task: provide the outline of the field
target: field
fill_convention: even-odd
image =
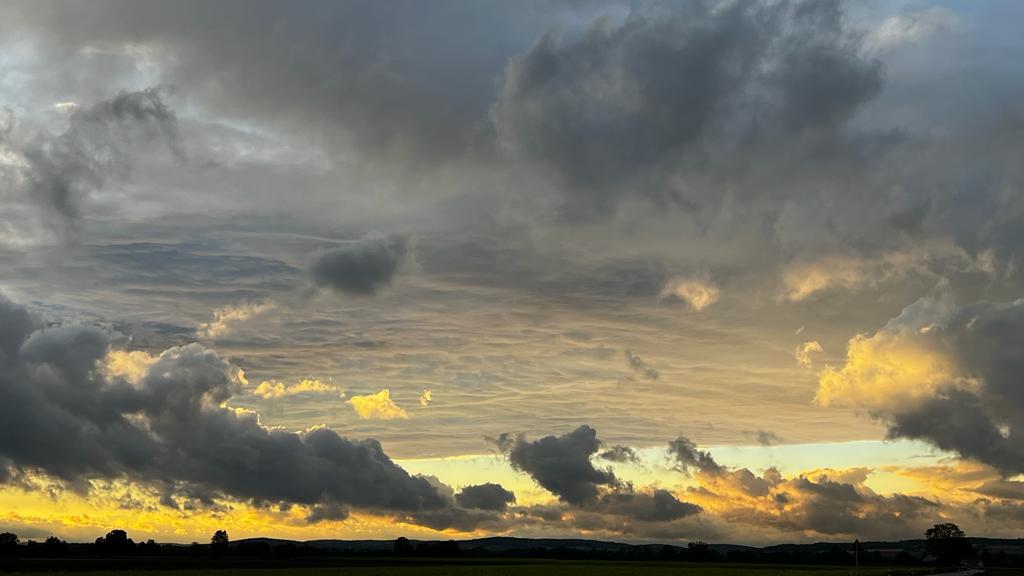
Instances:
[[[68,570],[52,571],[54,567],[36,566],[25,572],[9,572],[5,574],[40,574],[42,569],[50,576],[68,575],[81,576],[96,576],[114,573],[124,576],[167,576],[175,574],[186,574],[198,576],[490,576],[530,576],[541,575],[564,576],[628,576],[638,574],[649,576],[846,576],[853,573],[852,567],[792,566],[663,562],[612,562],[590,561],[523,560],[519,561],[432,561],[388,562],[377,564],[371,562],[345,563],[329,567],[234,568],[194,569],[183,567],[171,570],[98,569],[94,571]],[[915,571],[903,568],[895,569],[873,567],[860,569],[860,576],[911,576]],[[926,574],[925,570],[918,570],[917,574]]]

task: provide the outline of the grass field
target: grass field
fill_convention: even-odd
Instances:
[[[123,576],[168,576],[174,574],[186,574],[198,576],[459,576],[530,576],[541,575],[564,576],[627,576],[637,574],[649,576],[847,576],[853,573],[852,567],[786,566],[727,564],[705,564],[658,562],[601,562],[532,560],[508,562],[440,562],[370,565],[344,565],[329,567],[305,568],[166,570],[142,571],[76,571],[44,572],[50,576],[97,576],[101,574],[115,574]],[[915,572],[908,569],[872,568],[860,569],[860,576],[909,576]],[[35,571],[8,574],[39,574]]]

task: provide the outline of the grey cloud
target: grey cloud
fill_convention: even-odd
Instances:
[[[609,513],[649,522],[668,522],[700,513],[702,509],[697,505],[679,500],[672,493],[662,489],[655,489],[649,492],[638,492],[630,490],[613,491],[602,495],[598,503],[594,508],[604,513]]]
[[[704,473],[711,474],[719,474],[725,469],[717,463],[709,452],[698,449],[695,443],[683,436],[679,436],[677,439],[669,441],[669,453],[674,459],[679,469],[687,473],[692,467]]]
[[[772,138],[798,139],[808,132],[833,135],[859,106],[876,94],[881,86],[879,64],[863,58],[857,36],[848,32],[839,1],[779,3],[734,2],[721,5],[690,1],[659,10],[634,9],[621,25],[602,18],[581,36],[547,34],[507,66],[491,117],[503,146],[538,162],[565,181],[571,194],[564,208],[571,215],[607,214],[632,189],[646,190],[651,200],[688,205],[668,187],[663,174],[682,165],[705,166],[709,155],[738,146],[756,135],[772,131]]]
[[[583,425],[573,431],[561,436],[547,436],[532,442],[520,437],[513,442],[508,451],[508,458],[514,468],[527,473],[541,486],[556,495],[561,500],[570,504],[581,505],[595,500],[601,486],[613,486],[618,482],[611,470],[602,470],[595,468],[590,457],[597,452],[600,446],[596,431],[589,426]]]
[[[454,496],[460,506],[484,510],[499,511],[505,510],[508,506],[516,501],[514,493],[505,489],[501,485],[493,483],[483,483],[485,484],[466,486]]]
[[[513,467],[526,472],[540,485],[557,496],[563,503],[587,514],[590,522],[604,524],[617,522],[614,518],[628,518],[644,522],[669,522],[701,513],[701,508],[694,504],[681,501],[670,492],[657,488],[635,489],[631,484],[618,481],[610,469],[602,470],[594,467],[590,459],[601,448],[595,429],[583,425],[562,436],[547,436],[531,443],[522,437],[499,444],[509,446],[508,457]],[[613,461],[636,460],[636,453],[626,446],[615,446],[598,456]]]
[[[513,6],[500,2],[439,2],[428,5],[405,0],[388,5],[366,0],[345,3],[311,0],[300,8],[271,1],[225,1],[215,5],[189,0],[169,4],[108,0],[81,6],[45,1],[13,5],[3,16],[38,34],[40,50],[52,52],[54,61],[75,53],[83,47],[101,45],[112,51],[140,45],[148,47],[165,81],[201,98],[212,111],[233,118],[274,118],[273,124],[294,134],[341,146],[353,145],[370,155],[395,155],[412,162],[444,160],[464,150],[474,139],[493,92],[493,75],[536,25],[529,16],[543,7],[539,3]],[[485,43],[478,35],[478,30],[488,30]]]
[[[176,117],[163,100],[160,89],[152,88],[136,92],[124,92],[90,107],[76,109],[69,116],[66,129],[55,138],[42,134],[15,142],[8,132],[0,142],[17,151],[24,158],[22,180],[28,199],[51,210],[66,224],[75,222],[80,215],[82,201],[110,180],[127,178],[131,171],[133,158],[142,146],[158,141],[163,142],[178,159],[184,158],[178,142]]]
[[[615,445],[599,453],[598,457],[604,460],[621,463],[630,462],[635,463],[639,461],[638,455],[635,453],[637,452],[630,447],[621,445]]]
[[[323,521],[342,521],[347,519],[350,514],[349,510],[344,506],[334,503],[326,503],[311,507],[310,511],[306,519],[308,523],[317,523]]]
[[[658,371],[645,362],[642,358],[627,349],[624,352],[625,357],[630,368],[646,379],[651,380],[656,380],[660,377]]]
[[[756,441],[763,446],[772,446],[782,442],[782,438],[777,434],[773,432],[765,430],[756,430],[755,435]]]
[[[323,427],[296,433],[262,427],[255,413],[237,412],[221,405],[239,388],[234,368],[214,353],[195,344],[164,351],[138,384],[106,379],[96,367],[109,349],[109,336],[95,328],[77,326],[36,329],[14,303],[0,301],[0,316],[18,320],[1,326],[4,361],[0,375],[0,453],[15,469],[41,471],[56,479],[84,489],[83,481],[90,478],[126,478],[159,487],[169,502],[202,496],[208,500],[223,497],[261,503],[295,503],[321,507],[320,516],[341,506],[404,513],[443,508],[449,504],[427,480],[409,475],[389,458],[376,440],[348,440]]]
[[[345,294],[365,296],[374,294],[391,283],[400,265],[407,256],[408,248],[408,241],[405,237],[393,236],[386,239],[370,239],[320,252],[314,258],[310,266],[310,274],[314,283],[318,286],[328,288]]]

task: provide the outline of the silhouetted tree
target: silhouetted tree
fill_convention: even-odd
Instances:
[[[925,531],[927,542],[927,551],[935,556],[940,564],[947,565],[957,565],[964,559],[973,557],[976,553],[973,547],[967,539],[965,534],[955,523],[939,523]]]
[[[50,536],[43,542],[43,550],[45,555],[49,557],[60,556],[66,554],[68,546],[66,542],[55,536]]]
[[[694,561],[706,561],[711,559],[711,552],[710,547],[706,542],[700,541],[687,543],[687,559]]]
[[[399,537],[394,541],[393,553],[397,556],[408,556],[412,554],[414,550],[412,545],[406,537]]]
[[[19,542],[19,538],[15,533],[5,532],[0,534],[0,555],[13,555],[17,550],[17,545]]]
[[[218,557],[223,555],[227,552],[229,544],[229,538],[228,533],[224,530],[217,530],[212,536],[210,541],[211,547],[211,555]]]

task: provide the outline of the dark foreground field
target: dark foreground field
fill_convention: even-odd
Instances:
[[[233,567],[229,565],[215,567],[177,563],[160,566],[134,567],[127,564],[110,563],[91,566],[87,563],[66,564],[52,561],[26,562],[15,568],[16,572],[6,572],[5,576],[16,574],[90,576],[113,573],[122,576],[168,576],[176,574],[203,576],[487,576],[527,576],[542,575],[565,576],[623,576],[639,574],[654,576],[745,576],[845,576],[853,574],[853,567],[757,565],[666,562],[630,562],[543,560],[451,561],[441,559],[420,561],[412,559],[400,562],[389,559],[376,562],[369,558],[358,561],[341,562],[331,566],[305,567],[300,566],[254,567]],[[859,570],[861,576],[905,576],[929,574],[930,570],[920,569],[870,567]],[[1016,576],[1022,572],[999,571],[1000,576]]]

